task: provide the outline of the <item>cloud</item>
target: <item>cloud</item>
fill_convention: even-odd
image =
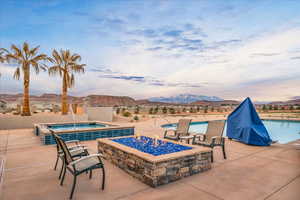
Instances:
[[[250,56],[255,56],[253,57],[258,56],[276,56],[281,54],[278,53],[255,53]]]
[[[300,59],[300,56],[294,56],[296,57],[292,57],[289,59],[295,60]]]
[[[127,34],[132,35],[138,36],[142,36],[148,38],[154,38],[158,36],[159,34],[156,30],[152,29],[138,29],[136,30],[135,30],[127,32]]]
[[[153,48],[148,48],[145,50],[150,51],[157,51],[163,49],[163,47],[151,47]]]
[[[165,36],[172,37],[178,37],[184,32],[181,30],[171,30],[169,31],[168,31],[162,34]]]
[[[145,82],[145,77],[141,76],[136,76],[124,75],[120,76],[108,75],[103,75],[98,77],[105,78],[118,79],[122,80],[126,80],[138,82]]]
[[[177,87],[194,88],[198,88],[203,87],[203,84],[199,84],[184,82],[169,82],[164,80],[149,76],[142,76],[132,75],[121,73],[111,71],[113,70],[107,69],[93,69],[89,71],[91,71],[100,73],[100,75],[98,75],[99,78],[114,79],[132,82],[136,82],[143,83],[147,85],[153,86],[157,86],[162,87],[160,86],[167,87]]]

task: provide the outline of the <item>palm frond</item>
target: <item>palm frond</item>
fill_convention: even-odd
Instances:
[[[12,46],[11,44],[11,48],[13,52],[12,54],[13,54],[18,57],[22,58],[24,61],[25,59],[24,55],[23,55],[21,50],[16,46],[13,44]]]
[[[48,69],[48,70],[49,75],[53,75],[60,74],[58,75],[62,76],[61,67],[58,65],[54,66],[53,66]]]
[[[31,56],[37,55],[36,54],[40,46],[38,46],[30,50],[29,55],[30,53],[30,57]]]
[[[81,61],[81,56],[77,54],[73,54],[71,57],[72,62]]]
[[[14,54],[9,53],[9,54],[6,55],[6,59],[8,63],[11,63],[11,61],[15,61],[19,64],[21,64],[23,60],[22,58]]]
[[[55,63],[60,65],[62,63],[62,59],[58,52],[56,52],[58,51],[54,49],[52,53],[52,55],[54,59],[51,60],[53,60],[52,63],[54,63],[55,61]]]
[[[33,60],[32,59],[30,63],[31,65],[34,69],[36,73],[37,74],[38,74],[40,70],[39,66],[40,67],[38,63]]]
[[[74,74],[71,74],[70,84],[70,88],[74,86],[75,82],[75,79]]]
[[[45,54],[40,54],[35,57],[30,60],[37,62],[39,61],[43,61],[47,60],[47,55]]]
[[[23,50],[25,54],[25,57],[28,58],[30,54],[29,46],[27,42],[24,42],[23,45]]]
[[[13,78],[19,80],[20,76],[20,68],[18,67],[14,73]]]

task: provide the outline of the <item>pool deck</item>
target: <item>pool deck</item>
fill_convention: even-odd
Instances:
[[[228,159],[224,160],[220,149],[216,148],[214,152],[215,160],[210,171],[191,176],[157,188],[152,188],[132,177],[117,167],[104,160],[107,174],[106,179],[106,187],[104,191],[99,190],[101,174],[99,170],[93,173],[93,179],[89,180],[85,174],[79,176],[73,199],[80,199],[91,200],[95,199],[112,200],[134,200],[145,199],[158,200],[171,199],[175,200],[188,199],[218,200],[223,199],[238,200],[242,199],[295,200],[300,200],[300,151],[300,147],[293,144],[300,144],[300,140],[284,145],[275,144],[270,147],[258,147],[245,145],[237,142],[226,140],[226,148]],[[64,186],[59,186],[58,177],[58,171],[53,170],[56,154],[55,146],[51,145],[47,146],[41,144],[39,137],[35,136],[32,129],[20,129],[16,130],[0,130],[0,157],[5,159],[4,181],[0,200],[37,200],[68,199],[73,177],[67,173]],[[179,118],[172,117],[166,119],[152,119],[147,121],[135,123],[125,123],[121,125],[135,125],[137,133],[152,136],[156,135],[163,136],[163,130],[159,125],[171,122],[176,122]],[[97,151],[97,140],[82,142],[89,148],[92,153]]]

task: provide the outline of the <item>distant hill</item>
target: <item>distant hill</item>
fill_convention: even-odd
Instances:
[[[133,98],[125,96],[117,96],[99,95],[90,95],[84,98],[85,103],[86,102],[91,106],[132,106],[137,105],[137,103]]]
[[[215,106],[230,105],[239,105],[240,103],[239,101],[231,100],[224,100],[220,101],[198,101],[191,103],[191,105],[195,105],[208,106]]]
[[[68,96],[68,99],[70,103],[86,103],[91,106],[112,106],[119,105],[130,106],[135,105],[137,104],[135,100],[133,98],[124,96],[119,96],[99,95],[91,95],[84,97],[80,97]],[[44,94],[40,96],[31,95],[30,98],[31,103],[32,102],[55,103],[60,103],[61,101],[61,95],[53,94]],[[23,95],[21,94],[0,94],[0,99],[5,101],[8,102],[19,102],[21,103]]]
[[[220,101],[224,100],[220,98],[215,96],[193,95],[195,94],[179,94],[179,95],[168,97],[154,97],[147,99],[151,102],[159,102],[168,103],[185,104],[189,104],[198,101]]]

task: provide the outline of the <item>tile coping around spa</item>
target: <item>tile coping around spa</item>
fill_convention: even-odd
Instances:
[[[166,154],[156,156],[146,153],[142,152],[138,150],[119,143],[111,140],[111,138],[105,138],[101,139],[97,139],[98,145],[101,145],[101,143],[106,144],[112,146],[117,149],[124,151],[130,154],[133,154],[138,157],[153,163],[156,163],[170,160],[185,156],[191,156],[196,154],[209,152],[213,151],[210,148],[206,147],[199,146],[187,144],[185,144],[178,142],[173,141],[159,138],[159,140],[168,141],[166,142],[171,142],[182,145],[192,147],[192,149],[183,151]],[[131,136],[127,136],[123,137],[115,137],[114,139],[120,138],[133,137]]]
[[[55,130],[54,132],[58,134],[66,133],[83,132],[87,132],[101,130],[109,130],[129,128],[136,128],[133,126],[123,126],[100,121],[79,121],[75,123],[97,123],[101,124],[108,125],[107,127],[89,128],[85,129],[71,130]],[[34,124],[34,127],[36,127],[38,126],[42,128],[43,130],[42,134],[50,134],[50,132],[48,128],[41,127],[42,126],[52,125],[59,124],[74,124],[71,122],[65,122],[61,123],[40,123]]]

